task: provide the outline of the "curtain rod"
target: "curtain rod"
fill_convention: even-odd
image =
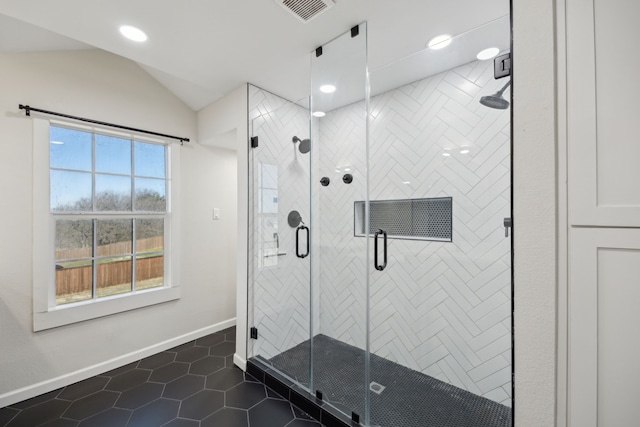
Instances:
[[[28,105],[19,104],[19,110],[25,110],[26,116],[30,116],[32,111],[45,114],[57,116],[80,121],[121,129],[168,138],[179,140],[182,146],[185,141],[189,142],[190,138],[179,137],[135,128],[94,120],[50,111],[31,107]]]

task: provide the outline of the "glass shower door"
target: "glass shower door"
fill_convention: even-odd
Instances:
[[[364,422],[366,411],[367,357],[367,289],[368,239],[354,235],[353,227],[353,213],[354,201],[367,201],[366,89],[367,85],[367,27],[364,22],[320,48],[311,54],[312,132],[314,142],[312,152],[312,202],[313,209],[312,286],[314,293],[314,322],[312,346],[313,391],[320,390],[327,407]]]
[[[249,312],[252,337],[248,341],[249,355],[275,368],[304,386],[308,386],[310,367],[310,322],[311,310],[310,279],[311,269],[309,252],[311,212],[310,201],[310,140],[308,100],[294,103],[254,86],[249,85],[249,121],[251,140],[249,173],[250,191],[249,209],[252,220],[249,232],[249,284]]]

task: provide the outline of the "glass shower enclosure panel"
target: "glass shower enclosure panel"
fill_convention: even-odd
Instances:
[[[250,198],[249,203],[250,224],[249,231],[249,322],[252,326],[248,343],[249,355],[278,370],[285,375],[307,387],[310,373],[311,266],[309,253],[311,212],[310,193],[310,135],[308,99],[294,103],[255,86],[249,85],[249,129],[251,140],[249,163]],[[291,349],[296,349],[296,357],[287,357]]]
[[[365,421],[368,348],[367,333],[367,291],[368,239],[356,237],[353,231],[353,213],[354,201],[367,201],[367,116],[366,112],[367,74],[367,24],[363,23],[319,48],[311,55],[312,133],[314,140],[312,151],[313,176],[312,181],[313,204],[312,242],[313,286],[317,304],[312,343],[312,361],[313,389],[321,391],[326,407],[343,413],[348,417]]]
[[[358,230],[373,229],[378,262],[369,269],[370,298],[370,424],[383,427],[402,426],[511,427],[511,240],[509,230],[511,207],[509,77],[494,78],[494,60],[476,60],[477,53],[491,46],[507,55],[510,47],[510,25],[508,16],[453,38],[447,47],[439,50],[426,49],[395,63],[371,71],[369,162],[370,216]]]

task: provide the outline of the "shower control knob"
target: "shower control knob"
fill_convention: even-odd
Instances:
[[[349,184],[352,183],[353,179],[353,176],[350,174],[345,174],[342,179],[345,184]]]
[[[320,181],[321,185],[326,187],[327,186],[330,184],[330,179],[327,177],[322,177]]]

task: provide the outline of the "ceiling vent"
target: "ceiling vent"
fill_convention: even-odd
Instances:
[[[302,22],[307,23],[322,13],[335,5],[335,3],[331,0],[275,0],[275,2],[300,19]]]

